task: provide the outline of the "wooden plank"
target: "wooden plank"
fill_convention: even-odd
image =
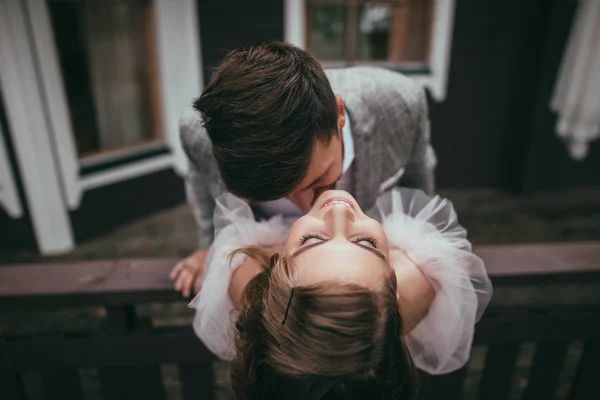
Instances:
[[[568,346],[568,341],[564,340],[558,340],[554,341],[542,341],[537,344],[534,360],[528,376],[528,383],[522,400],[551,400],[556,398],[555,394],[557,387],[560,374],[562,369]]]
[[[182,386],[183,400],[209,399],[214,399],[216,395],[215,384],[215,375],[213,370],[212,363],[203,363],[199,364],[182,364],[179,366],[180,378]]]
[[[151,335],[97,336],[77,336],[64,339],[46,338],[7,341],[2,347],[3,353],[7,355],[8,361],[0,364],[0,372],[18,372],[57,368],[151,365],[169,363],[173,364],[206,362],[214,359],[211,353],[202,346],[190,327],[176,329],[154,330]],[[545,340],[600,338],[600,313],[583,310],[573,307],[566,307],[561,313],[547,314],[531,314],[508,310],[506,315],[489,314],[477,325],[474,344],[485,344]]]
[[[163,107],[160,86],[160,71],[158,51],[158,44],[156,38],[156,16],[155,7],[153,2],[142,2],[142,21],[145,55],[144,60],[147,64],[146,81],[150,106],[150,113],[149,117],[151,121],[150,127],[152,130],[152,139],[165,139],[163,128]]]
[[[82,293],[88,294],[145,291],[160,291],[172,289],[172,283],[168,277],[168,273],[178,260],[174,259],[137,259],[135,260],[115,260],[57,263],[6,266],[0,269],[0,298],[7,298],[13,296],[51,296]],[[30,279],[33,275],[37,279]]]
[[[107,304],[129,304],[148,301],[177,301],[182,299],[179,293],[174,292],[168,274],[178,259],[135,259],[114,261],[97,261],[28,265],[13,265],[0,268],[0,309],[5,309],[44,306]],[[494,284],[510,284],[522,282],[545,282],[554,278],[562,283],[585,282],[591,279],[600,279],[600,242],[493,246],[480,246],[475,248],[475,252],[483,259]]]
[[[304,5],[305,19],[305,30],[304,34],[305,46],[305,50],[312,53],[311,47],[312,41],[312,31],[313,27],[312,14],[312,4],[310,1],[306,1]]]
[[[404,54],[405,61],[423,62],[427,63],[429,54],[429,38],[431,33],[432,17],[432,2],[429,0],[408,0],[411,6],[407,21],[406,32],[407,39]]]
[[[134,398],[139,398],[155,400],[161,400],[165,398],[165,391],[160,366],[156,365],[129,366],[119,367],[105,367],[98,370],[105,398],[113,400],[128,400]],[[148,336],[151,332],[151,321],[147,319],[140,319],[136,313],[135,306],[131,305],[107,307],[107,316],[102,332],[115,336],[120,335],[130,335],[139,337]]]
[[[15,307],[43,307],[69,305],[90,305],[129,304],[150,301],[163,301],[168,302],[184,300],[180,294],[173,290],[172,282],[167,276],[178,259],[136,259],[136,260],[117,260],[77,262],[58,264],[17,265],[0,268],[0,309],[11,309]],[[30,279],[33,275],[37,279]]]
[[[465,367],[448,374],[434,376],[423,374],[421,389],[418,396],[419,400],[437,400],[441,399],[448,400],[458,400],[462,399],[464,380],[466,376],[466,367]]]
[[[423,51],[424,57],[426,62],[431,62],[430,57],[431,50],[434,25],[434,14],[436,5],[436,1],[429,0],[427,1],[426,20],[426,25],[424,38],[423,43]]]
[[[358,26],[358,6],[355,0],[347,0],[346,5],[346,18],[345,35],[346,39],[345,44],[345,60],[348,65],[352,65],[356,61]]]
[[[529,312],[521,308],[491,309],[476,326],[474,345],[500,344],[504,343],[517,342],[537,341],[569,339],[574,340],[600,337],[600,307],[592,307],[588,308],[580,306],[567,306],[552,312],[542,312],[534,309]]]
[[[150,366],[130,367],[115,367],[99,368],[99,374],[102,385],[102,390],[105,398],[109,400],[128,400],[135,399],[162,400],[166,398],[161,371],[159,366],[149,365]]]
[[[395,6],[392,10],[392,15],[389,33],[388,54],[388,61],[396,63],[401,62],[404,57],[405,42],[407,41],[407,19],[409,14],[410,2],[406,2]]]
[[[513,375],[520,346],[519,343],[507,343],[503,344],[493,345],[489,347],[487,352],[483,374],[479,387],[478,400],[507,400],[510,392]]]
[[[8,372],[9,373],[0,373],[0,393],[2,397],[7,399],[22,400],[26,400],[27,397],[24,391],[23,384],[21,377],[21,374]]]
[[[124,306],[106,306],[107,316],[102,330],[105,333],[114,335],[130,333],[138,320],[136,313],[135,306],[131,305]]]
[[[475,247],[474,251],[485,263],[487,272],[493,279],[495,283],[512,283],[527,278],[531,281],[545,282],[552,275],[557,276],[561,282],[565,282],[569,279],[579,278],[579,281],[585,282],[590,276],[596,279],[600,276],[600,242],[586,242],[582,243],[570,243],[517,245],[483,246]]]
[[[116,260],[39,264],[27,264],[2,267],[0,271],[0,296],[4,297],[29,295],[34,296],[46,295],[51,296],[66,294],[84,293],[88,294],[99,293],[111,293],[156,290],[166,290],[172,288],[172,284],[167,274],[178,259],[139,259],[137,260]],[[33,275],[37,279],[30,279]],[[61,275],[59,280],[56,275]]]
[[[77,369],[71,368],[60,368],[62,369],[57,369],[42,371],[40,373],[43,388],[44,388],[45,397],[47,400],[84,399],[84,395]]]
[[[8,350],[9,362],[0,363],[0,373],[32,371],[48,369],[65,368],[135,366],[164,364],[199,363],[215,360],[214,356],[202,344],[193,332],[191,327],[176,329],[171,329],[163,334],[143,335],[110,336],[102,335],[95,336],[73,337],[66,340],[60,340],[53,338],[42,338],[23,341],[8,341],[5,346]]]
[[[597,339],[587,341],[585,346],[584,351],[575,376],[569,399],[572,400],[577,400],[600,399],[600,386],[598,383],[597,365],[600,358],[600,339],[596,338]]]

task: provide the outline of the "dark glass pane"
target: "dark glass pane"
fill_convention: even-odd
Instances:
[[[359,6],[358,11],[357,60],[388,60],[389,47],[390,43],[390,32],[392,21],[392,16],[393,8],[388,4],[383,4],[372,3]]]
[[[357,59],[361,61],[384,61],[394,64],[426,64],[428,60],[432,23],[433,0],[407,0],[396,4],[371,2],[363,4],[358,7],[357,41]]]
[[[154,23],[152,2],[145,0],[83,0],[79,1],[47,0],[53,30],[78,153],[80,157],[135,145],[160,138],[160,108],[157,88],[158,80],[154,48]]]
[[[308,43],[309,51],[317,58],[322,61],[345,60],[346,26],[346,8],[344,5],[330,4],[311,4],[308,9]]]

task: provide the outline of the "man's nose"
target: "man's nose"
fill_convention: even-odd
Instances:
[[[295,205],[302,211],[307,211],[311,206],[313,202],[313,199],[315,194],[313,190],[305,190],[297,195],[296,197],[295,195]]]

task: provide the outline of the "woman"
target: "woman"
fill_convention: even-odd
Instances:
[[[320,196],[309,213],[296,221],[289,229],[280,217],[256,223],[247,204],[231,196],[220,199],[215,214],[216,238],[207,258],[207,270],[201,291],[191,304],[197,311],[194,323],[195,331],[209,349],[223,359],[232,360],[232,383],[239,398],[366,398],[410,398],[414,390],[412,364],[429,373],[446,373],[462,367],[469,357],[474,325],[489,302],[491,286],[481,260],[472,254],[465,230],[459,225],[450,203],[437,197],[432,199],[420,191],[396,189],[382,196],[367,217],[349,193],[329,190]],[[269,256],[283,239],[278,255]]]

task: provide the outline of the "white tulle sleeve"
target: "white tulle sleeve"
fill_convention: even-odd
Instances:
[[[235,318],[233,314],[234,307],[229,297],[228,290],[232,273],[243,263],[245,256],[239,255],[230,260],[230,252],[249,245],[273,245],[282,243],[286,236],[290,226],[279,216],[266,221],[256,222],[250,206],[240,199],[227,193],[217,199],[214,215],[215,238],[209,250],[206,261],[203,282],[201,290],[191,302],[189,306],[196,309],[193,325],[194,331],[208,349],[223,360],[230,360],[234,358],[233,329],[233,322]]]
[[[387,235],[390,246],[403,250],[430,281],[435,290],[435,297],[427,315],[406,337],[407,344],[417,368],[431,374],[445,374],[458,369],[465,365],[470,355],[475,323],[480,319],[490,300],[492,293],[492,287],[482,260],[471,252],[471,243],[466,239],[466,230],[458,224],[457,216],[450,202],[437,196],[432,198],[419,190],[397,188],[381,196],[372,210],[367,213],[381,222]]]

